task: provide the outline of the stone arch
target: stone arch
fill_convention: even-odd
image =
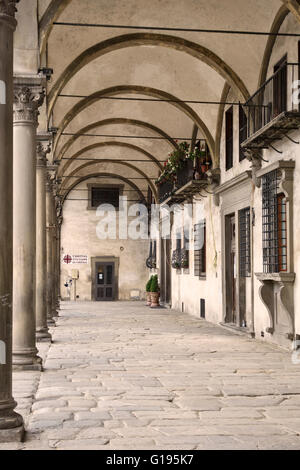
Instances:
[[[110,52],[129,47],[149,45],[153,45],[170,48],[184,52],[200,60],[210,66],[218,73],[240,94],[243,99],[247,100],[249,96],[248,90],[243,82],[233,69],[212,51],[198,44],[176,36],[153,33],[134,33],[114,37],[99,43],[89,48],[83,52],[66,67],[52,88],[49,94],[49,116],[50,116],[58,96],[61,91],[74,75],[86,65],[92,61]]]
[[[52,0],[42,17],[39,24],[40,51],[41,56],[45,51],[47,42],[53,27],[53,24],[58,18],[65,8],[69,5],[72,0]]]
[[[75,154],[66,161],[62,168],[58,170],[58,175],[64,173],[71,164],[84,153],[97,148],[112,147],[121,147],[130,149],[140,153],[144,155],[149,159],[149,163],[153,162],[157,166],[160,171],[164,168],[159,161],[151,154],[145,150],[139,147],[129,143],[112,141],[105,142],[95,143],[81,149]],[[93,159],[91,157],[91,162]]]
[[[105,97],[110,96],[115,96],[121,94],[140,94],[157,98],[159,98],[172,101],[169,104],[175,107],[187,115],[198,127],[202,132],[206,139],[211,152],[212,158],[215,164],[215,145],[214,140],[209,130],[203,121],[193,109],[185,103],[181,101],[175,96],[161,90],[148,87],[131,85],[120,85],[122,86],[117,86],[98,91],[91,95],[81,100],[73,106],[73,107],[64,117],[59,126],[59,130],[55,142],[54,155],[56,151],[58,142],[64,130],[79,113],[91,105]]]
[[[64,155],[74,142],[83,134],[87,133],[92,130],[99,127],[109,125],[128,124],[147,129],[152,131],[156,133],[160,136],[166,139],[175,150],[178,146],[174,139],[173,139],[161,129],[147,122],[133,119],[125,118],[109,118],[104,120],[93,123],[81,129],[65,143],[60,152],[60,157],[63,157]]]
[[[300,5],[298,1],[296,0],[281,0],[282,2],[296,18],[300,23]]]
[[[269,36],[267,42],[262,62],[261,67],[258,84],[258,89],[263,85],[267,78],[267,74],[270,61],[272,53],[277,37],[273,35]],[[290,12],[291,11],[284,4],[279,10],[276,15],[272,24],[270,31],[270,33],[277,34],[279,31],[285,19]]]
[[[149,186],[150,186],[154,196],[157,201],[157,191],[155,186],[147,175],[141,170],[130,163],[126,162],[114,162],[114,160],[110,159],[104,159],[100,161],[102,162],[97,161],[92,162],[88,162],[78,167],[74,170],[68,175],[61,175],[64,176],[75,176],[75,173],[84,169],[98,164],[105,163],[114,163],[120,165],[125,166],[135,171],[143,177],[147,181]],[[64,188],[64,184],[63,182],[61,187],[62,189]]]
[[[62,202],[63,204],[69,194],[77,185],[86,180],[99,177],[105,177],[114,179],[118,179],[125,182],[126,183],[130,186],[141,196],[141,200],[147,201],[146,200],[145,196],[137,185],[127,178],[117,174],[111,173],[103,173],[99,172],[101,173],[94,173],[89,175],[81,176],[83,177],[78,177],[79,179],[74,182],[70,187],[65,190],[65,194],[62,194]]]

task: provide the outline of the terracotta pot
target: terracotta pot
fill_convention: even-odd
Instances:
[[[160,293],[158,292],[152,292],[151,295],[151,308],[159,307],[160,306],[159,301]]]
[[[146,292],[146,298],[147,302],[146,305],[149,306],[151,305],[151,294],[150,292]]]

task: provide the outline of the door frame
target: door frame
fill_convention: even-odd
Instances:
[[[99,256],[97,257],[91,257],[91,298],[93,301],[97,301],[96,288],[97,290],[96,275],[96,263],[114,263],[114,280],[113,291],[114,293],[112,301],[118,300],[119,296],[119,258],[111,256]]]

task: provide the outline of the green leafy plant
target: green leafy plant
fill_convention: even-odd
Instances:
[[[146,292],[151,292],[151,287],[153,276],[153,274],[148,281],[146,285]]]
[[[158,277],[159,276],[155,275],[152,277],[151,286],[151,291],[152,293],[156,293],[159,292],[159,288]]]

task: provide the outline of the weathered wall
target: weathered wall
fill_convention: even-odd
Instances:
[[[130,300],[132,290],[139,290],[142,298],[144,297],[145,285],[147,281],[148,275],[145,262],[149,254],[149,242],[140,240],[121,240],[118,238],[115,240],[99,240],[96,233],[96,228],[102,217],[96,216],[96,211],[87,209],[87,200],[88,189],[87,184],[94,183],[100,184],[105,182],[98,178],[85,181],[76,186],[74,190],[70,192],[67,199],[64,204],[63,215],[63,222],[61,236],[61,254],[75,254],[88,256],[88,265],[81,265],[61,263],[61,290],[63,298],[68,295],[68,291],[64,285],[65,281],[70,278],[72,269],[79,269],[79,279],[77,282],[77,295],[79,295],[79,300],[91,300],[92,281],[91,276],[91,257],[109,256],[119,258],[119,300]],[[124,183],[106,177],[105,184],[122,184]],[[138,195],[134,191],[126,194],[130,194],[130,199],[138,199]],[[130,186],[124,184],[124,190],[131,190]],[[130,217],[129,222],[134,219]],[[129,205],[135,204],[132,201]]]

